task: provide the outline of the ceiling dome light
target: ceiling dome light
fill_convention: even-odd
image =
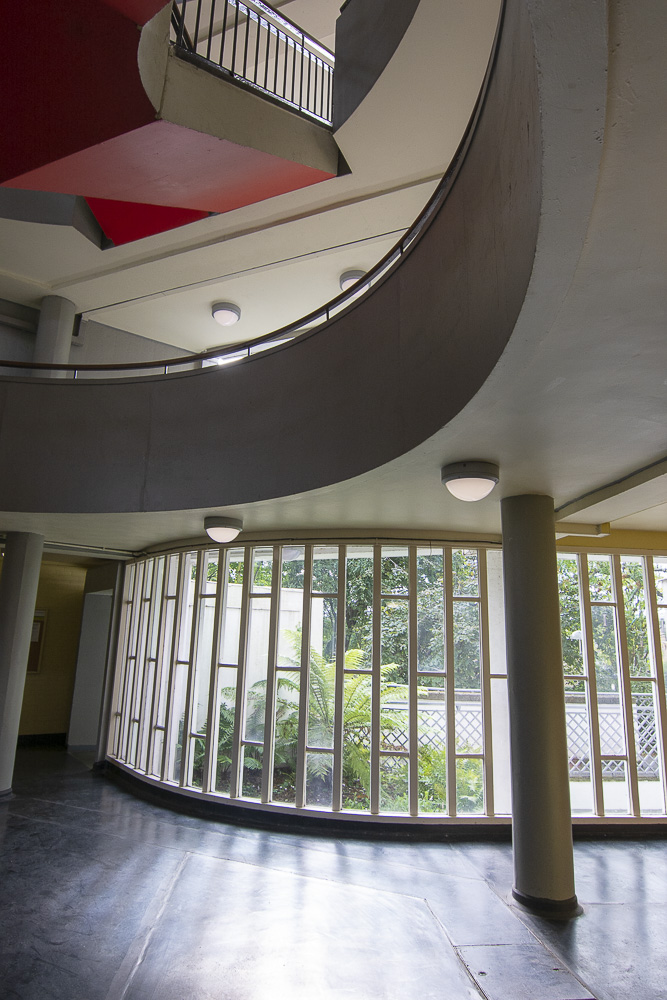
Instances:
[[[220,543],[226,543],[235,539],[243,527],[243,522],[239,519],[217,516],[210,516],[204,518],[204,528],[209,537],[214,541]]]
[[[339,282],[341,290],[346,291],[362,278],[365,277],[366,272],[358,269],[346,270],[340,275]]]
[[[229,302],[219,302],[212,305],[212,315],[216,322],[222,326],[227,327],[233,325],[241,319],[241,311],[240,307],[233,303]]]
[[[466,461],[446,465],[441,470],[441,480],[452,495],[461,500],[471,502],[480,500],[489,495],[499,480],[499,468],[496,464],[478,461]]]

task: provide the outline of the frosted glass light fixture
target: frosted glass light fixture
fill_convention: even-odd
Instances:
[[[240,307],[233,303],[229,302],[219,302],[212,305],[212,315],[218,324],[225,327],[233,325],[240,320],[241,315],[241,311]]]
[[[489,495],[499,480],[499,468],[496,464],[478,461],[467,461],[448,464],[441,469],[441,480],[452,495],[461,500],[471,502],[480,500]]]
[[[365,276],[366,272],[358,269],[346,270],[340,275],[339,282],[341,290],[346,291],[358,281]]]
[[[234,540],[243,528],[243,520],[219,516],[209,516],[204,519],[204,528],[209,537],[214,541],[222,544]]]

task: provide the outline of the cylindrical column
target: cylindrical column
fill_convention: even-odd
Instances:
[[[51,364],[69,364],[71,341],[76,310],[74,303],[67,299],[59,296],[47,296],[42,299],[33,357],[33,361]],[[67,373],[47,370],[34,370],[35,374],[41,377],[66,377]]]
[[[521,495],[502,499],[502,521],[507,663],[510,720],[514,865],[515,882],[513,892],[516,899],[536,912],[567,916],[579,912],[575,893],[567,747],[553,499],[549,496]]]
[[[43,546],[43,536],[31,533],[7,533],[0,585],[0,799],[10,796],[21,711]]]

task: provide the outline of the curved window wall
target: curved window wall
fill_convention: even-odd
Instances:
[[[423,823],[462,816],[479,821],[510,814],[509,731],[504,644],[501,552],[495,548],[409,542],[318,542],[275,545],[256,543],[159,555],[127,565],[109,751],[112,760],[146,778],[206,798],[220,798],[257,808],[415,819]],[[558,556],[572,814],[604,817],[665,815],[666,728],[664,660],[667,613],[667,558],[579,551]]]
[[[478,817],[509,813],[508,734],[500,552],[492,549],[396,542],[232,546],[156,556],[127,565],[109,752],[110,758],[149,778],[200,794],[279,808],[428,818],[461,815]]]

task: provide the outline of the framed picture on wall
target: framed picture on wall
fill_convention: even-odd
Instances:
[[[47,614],[45,610],[35,610],[32,629],[28,661],[27,673],[38,674],[40,670]]]

